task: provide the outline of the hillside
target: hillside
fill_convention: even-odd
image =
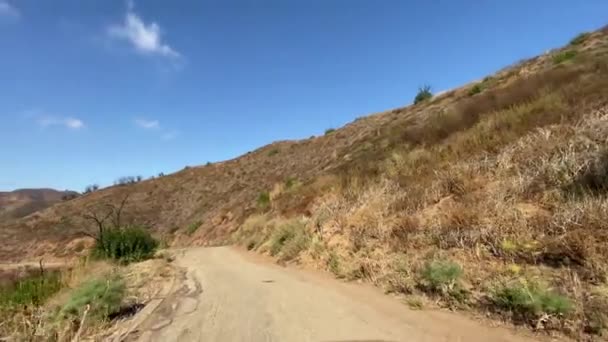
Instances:
[[[160,238],[175,245],[219,244],[236,241],[262,253],[269,253],[284,261],[295,261],[321,268],[347,279],[364,279],[395,293],[433,298],[436,303],[453,308],[471,308],[540,329],[557,330],[576,336],[601,334],[607,324],[608,300],[607,284],[608,270],[608,199],[607,195],[608,165],[608,28],[576,38],[567,46],[503,69],[494,75],[414,105],[364,117],[323,136],[297,141],[279,141],[229,161],[185,169],[167,176],[130,185],[107,188],[57,205],[1,227],[0,262],[44,255],[71,256],[90,225],[82,217],[85,212],[103,211],[107,204],[116,204],[129,195],[124,220],[148,225]]]
[[[19,218],[26,216],[36,211],[44,209],[51,206],[56,203],[75,197],[78,193],[71,191],[60,191],[52,189],[20,189],[9,192],[0,192],[0,221]]]

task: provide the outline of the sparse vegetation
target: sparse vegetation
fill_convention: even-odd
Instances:
[[[424,304],[420,297],[408,297],[406,300],[407,305],[412,309],[415,310],[420,310],[424,308]]]
[[[118,178],[114,183],[114,185],[121,186],[123,186],[135,184],[141,182],[143,179],[143,177],[139,175],[137,176],[127,176]]]
[[[568,61],[574,59],[572,58],[576,57],[577,53],[575,50],[565,50],[567,51],[560,52],[555,54],[552,59],[554,64],[560,64]]]
[[[268,151],[268,155],[269,157],[279,154],[280,150],[278,148],[274,148]]]
[[[478,94],[482,92],[483,88],[482,84],[478,83],[477,83],[469,90],[468,95],[471,96]]]
[[[186,233],[187,235],[191,235],[195,233],[201,225],[203,223],[200,221],[197,221],[190,223],[186,229]]]
[[[330,271],[336,276],[340,278],[344,276],[341,263],[340,258],[335,252],[331,251],[329,254],[329,259],[328,257],[327,265]]]
[[[269,208],[271,203],[270,195],[267,191],[263,191],[265,192],[261,192],[258,196],[257,201],[258,208],[264,210]]]
[[[572,45],[574,46],[583,44],[590,36],[590,33],[586,32],[583,32],[578,35],[570,41],[570,45]]]
[[[431,87],[429,85],[425,85],[421,87],[420,87],[414,99],[414,104],[416,104],[429,100],[433,97],[433,95],[431,91]]]
[[[329,128],[327,129],[326,129],[324,133],[326,134],[324,135],[328,135],[334,133],[336,130],[333,128]]]
[[[84,191],[84,194],[86,194],[94,192],[98,190],[100,185],[94,184],[87,186]]]

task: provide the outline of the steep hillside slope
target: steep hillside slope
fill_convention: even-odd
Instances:
[[[249,217],[233,236],[234,240],[253,250],[273,255],[283,262],[298,262],[326,270],[346,279],[364,279],[391,292],[410,297],[406,300],[417,308],[427,303],[458,309],[474,309],[488,316],[528,325],[539,330],[560,331],[585,341],[608,336],[608,157],[608,33],[607,29],[579,36],[566,47],[518,64],[483,80],[443,95],[431,101],[373,117],[389,123],[374,126],[375,132],[349,151],[345,162],[310,182],[297,186],[276,187],[267,209]]]
[[[59,191],[52,189],[20,189],[9,192],[0,192],[0,221],[24,217],[36,211],[49,207],[58,202],[76,197],[78,194],[72,191]]]
[[[472,307],[540,328],[561,330],[573,334],[600,334],[607,323],[608,301],[607,291],[608,257],[605,246],[608,241],[608,153],[608,28],[576,38],[567,46],[507,68],[490,77],[440,95],[422,103],[361,118],[327,135],[298,141],[279,141],[230,161],[184,169],[174,174],[126,186],[111,187],[52,207],[5,226],[0,230],[0,260],[5,261],[41,255],[70,255],[91,224],[82,218],[86,212],[100,212],[128,197],[124,220],[147,225],[168,242],[178,245],[241,242],[249,248],[275,255],[280,259],[310,264],[350,279],[363,278],[394,292],[429,296],[450,307]]]

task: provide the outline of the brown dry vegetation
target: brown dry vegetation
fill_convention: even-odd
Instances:
[[[294,260],[319,267],[349,279],[365,279],[389,291],[412,295],[426,294],[443,306],[475,309],[541,330],[558,331],[581,338],[605,337],[608,320],[608,253],[605,247],[608,242],[608,145],[608,61],[606,34],[597,32],[586,37],[573,59],[556,65],[551,58],[561,50],[530,60],[494,76],[492,86],[472,95],[464,88],[448,94],[424,107],[424,113],[411,114],[419,108],[398,110],[403,117],[381,128],[362,145],[350,152],[350,161],[292,191],[275,194],[270,211],[247,220],[235,237],[249,248],[277,255],[280,260]]]
[[[550,331],[559,331],[582,338],[602,336],[608,323],[608,251],[608,196],[605,189],[608,172],[608,30],[594,32],[564,48],[511,66],[483,81],[483,89],[471,91],[475,84],[453,90],[417,105],[368,116],[324,136],[298,141],[277,142],[230,161],[185,169],[175,174],[122,187],[105,189],[53,207],[4,226],[0,231],[0,261],[12,260],[39,255],[68,256],[75,252],[64,243],[83,236],[79,232],[87,228],[80,216],[86,209],[120,200],[126,193],[130,194],[126,220],[146,224],[165,240],[178,245],[242,242],[246,247],[277,256],[283,263],[292,260],[322,268],[346,279],[365,279],[390,291],[418,296],[424,294],[446,307],[476,309],[507,320]],[[555,56],[571,50],[568,57],[556,63]]]

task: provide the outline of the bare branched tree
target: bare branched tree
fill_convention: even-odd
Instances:
[[[82,214],[82,218],[90,222],[95,226],[96,234],[89,231],[83,231],[82,233],[87,236],[94,238],[99,244],[103,244],[103,238],[104,234],[107,229],[118,229],[122,227],[121,217],[124,209],[129,197],[128,193],[118,205],[112,204],[110,203],[101,205],[95,208],[89,208],[86,212]]]

